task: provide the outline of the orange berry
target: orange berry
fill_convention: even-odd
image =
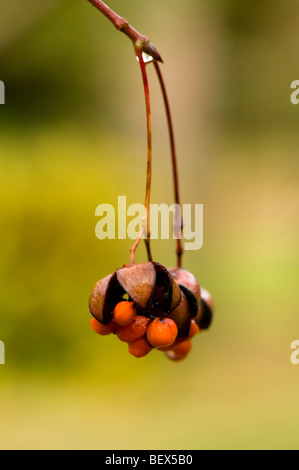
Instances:
[[[96,333],[105,336],[103,335],[108,335],[114,333],[116,333],[116,326],[115,322],[111,321],[108,325],[104,325],[99,322],[94,318],[92,318],[91,321],[91,326],[92,328]]]
[[[138,358],[146,356],[152,349],[152,348],[144,337],[142,337],[129,344],[129,353],[134,356]]]
[[[178,354],[186,354],[190,352],[192,345],[190,340],[187,340],[178,345],[173,348],[174,352],[175,352]]]
[[[114,319],[118,324],[123,326],[127,325],[132,322],[136,314],[136,308],[133,302],[125,301],[120,301],[116,306],[114,310]]]
[[[178,330],[176,324],[172,319],[167,318],[159,319],[161,318],[156,318],[150,322],[147,329],[146,335],[149,342],[153,347],[160,348],[164,348],[169,346],[174,343],[178,333]]]
[[[195,321],[196,320],[192,319],[191,322],[189,333],[187,339],[189,340],[194,337],[194,336],[200,332],[200,328],[199,327]]]
[[[195,322],[193,318],[191,321],[189,332],[187,337],[177,337],[174,343],[170,347],[162,348],[160,349],[166,351],[173,350],[173,347],[178,345],[191,339],[197,334],[201,331],[200,330],[196,322]]]
[[[185,358],[189,353],[191,349],[192,345],[190,340],[181,343],[165,353],[167,357],[171,360],[175,361],[179,361]]]
[[[145,317],[140,315],[136,315],[130,324],[123,326],[117,326],[117,335],[120,340],[129,343],[133,342],[145,335],[146,330],[149,320],[149,319]]]

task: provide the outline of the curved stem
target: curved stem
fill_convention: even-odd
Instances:
[[[137,238],[134,243],[130,249],[130,263],[132,266],[135,262],[135,252],[143,236],[146,231],[146,221],[147,215],[146,210],[143,218],[142,221],[142,227]]]
[[[145,235],[145,242],[147,253],[148,261],[152,261],[152,257],[150,245],[150,199],[151,189],[152,167],[152,141],[151,118],[151,112],[150,97],[149,88],[146,70],[146,65],[143,59],[142,54],[142,50],[136,47],[136,54],[140,65],[143,81],[144,90],[145,96],[146,107],[147,125],[147,147],[148,151],[147,160],[146,192],[145,201],[145,215],[143,219],[143,227],[136,241],[131,249],[131,264],[135,263],[134,262],[134,257],[136,249],[143,235]]]
[[[157,73],[163,96],[166,111],[169,133],[171,150],[172,164],[173,169],[174,191],[174,196],[176,205],[175,230],[175,235],[177,239],[177,267],[181,268],[182,264],[183,249],[181,241],[183,225],[183,222],[180,209],[179,211],[180,206],[179,187],[176,149],[174,135],[173,124],[171,114],[170,107],[165,85],[160,68],[158,63],[154,61],[154,65]]]
[[[87,0],[92,4],[108,18],[117,29],[127,35],[132,41],[135,46],[138,42],[142,51],[151,56],[156,60],[160,62],[164,62],[163,61],[158,51],[146,36],[142,35],[131,26],[129,25],[128,21],[118,15],[108,6],[104,2],[100,0]]]

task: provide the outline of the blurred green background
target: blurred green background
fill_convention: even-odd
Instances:
[[[95,208],[102,203],[116,204],[118,195],[127,195],[128,203],[143,202],[146,164],[146,137],[144,100],[140,72],[129,40],[117,31],[87,0],[42,2],[13,0],[0,5],[0,79],[6,84],[6,104],[0,107],[0,281],[0,338],[6,345],[6,365],[0,366],[0,449],[194,449],[299,448],[299,366],[290,364],[291,342],[299,338],[298,245],[299,218],[298,108],[290,103],[290,83],[299,78],[298,53],[299,42],[298,29],[299,13],[297,1],[171,0],[146,2],[111,0],[108,4],[154,42],[164,59],[163,69],[173,113],[178,151],[182,203],[204,203],[204,246],[199,252],[185,252],[184,264],[213,295],[217,312],[211,330],[194,339],[192,353],[185,362],[172,363],[156,351],[140,361],[128,355],[126,345],[112,337],[100,337],[91,332],[87,298],[95,282],[128,261],[131,240],[100,241],[95,238]],[[153,70],[149,67],[153,111],[154,161],[152,202],[172,202],[172,182],[166,122],[161,96]],[[169,267],[175,263],[174,241],[153,241],[154,259]],[[137,251],[137,261],[145,261],[144,246]]]

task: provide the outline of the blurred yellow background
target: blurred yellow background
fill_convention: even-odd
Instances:
[[[117,204],[117,195],[127,195],[128,203],[143,202],[146,165],[146,135],[144,101],[140,72],[129,39],[117,32],[101,14],[86,1],[27,0],[25,9],[22,1],[14,0],[0,5],[0,78],[6,85],[6,104],[0,107],[0,282],[0,338],[6,346],[6,364],[0,366],[0,449],[195,449],[298,448],[299,393],[299,366],[290,364],[291,342],[299,338],[298,242],[299,224],[298,108],[290,103],[290,83],[298,78],[299,13],[297,1],[171,0],[147,2],[112,0],[108,4],[156,44],[164,60],[163,70],[172,107],[178,150],[182,203],[204,203],[204,246],[200,251],[185,253],[184,266],[195,274],[201,284],[213,293],[217,311],[211,330],[194,339],[192,354],[182,363],[172,363],[156,350],[140,361],[128,355],[126,345],[113,337],[100,337],[91,332],[87,298],[95,282],[129,261],[130,240],[100,241],[95,238],[95,208],[102,203]],[[153,111],[154,161],[152,202],[172,202],[172,185],[166,121],[161,96],[153,70],[149,67]],[[169,267],[175,264],[174,241],[152,241],[154,259]],[[137,251],[137,261],[145,261],[144,246]]]

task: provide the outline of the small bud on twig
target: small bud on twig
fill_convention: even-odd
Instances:
[[[136,50],[136,46],[143,52],[153,57],[153,59],[159,62],[163,62],[162,58],[157,50],[147,37],[141,34],[131,26],[129,25],[128,21],[118,15],[109,7],[105,3],[100,0],[87,0],[91,3],[107,17],[117,29],[127,35],[132,41]]]

